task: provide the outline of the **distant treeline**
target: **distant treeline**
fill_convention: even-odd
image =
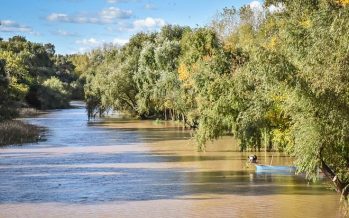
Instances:
[[[68,56],[56,55],[54,46],[51,44],[41,44],[28,41],[23,37],[19,36],[15,36],[5,41],[0,38],[0,88],[1,92],[0,97],[0,121],[12,118],[18,115],[18,110],[24,107],[33,107],[39,109],[65,108],[69,106],[69,102],[71,98],[79,99],[83,99],[83,80],[79,79],[79,74],[75,69],[74,61],[77,56]]]
[[[246,6],[240,9],[226,8],[214,18],[211,24],[206,27],[194,28],[175,26],[165,26],[159,33],[140,33],[133,36],[127,44],[119,48],[111,47],[97,50],[88,55],[85,93],[89,116],[101,114],[110,108],[128,113],[141,118],[162,118],[182,121],[186,126],[197,128],[196,138],[202,149],[206,141],[230,133],[240,140],[242,151],[249,148],[286,151],[295,158],[295,162],[300,172],[305,172],[309,179],[316,179],[319,167],[332,181],[337,191],[346,199],[349,192],[349,51],[349,1],[340,0],[277,0],[265,2],[264,10]]]

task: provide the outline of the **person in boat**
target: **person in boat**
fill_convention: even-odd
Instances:
[[[257,163],[257,156],[255,155],[250,155],[248,158],[249,162],[252,163]]]

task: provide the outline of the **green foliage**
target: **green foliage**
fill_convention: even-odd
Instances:
[[[38,108],[43,108],[47,109],[60,107],[61,106],[66,107],[70,98],[67,93],[73,92],[73,98],[80,99],[83,97],[83,88],[84,78],[80,79],[80,74],[76,73],[74,64],[70,61],[68,56],[55,55],[55,47],[51,44],[41,44],[28,41],[23,37],[19,36],[14,36],[6,41],[0,39],[1,81],[2,92],[0,104],[0,119],[7,119],[15,116],[18,109],[22,107],[32,106]],[[64,83],[64,88],[66,93],[62,94],[62,90],[49,88],[42,83],[47,80],[54,76]],[[54,91],[58,91],[57,96],[51,99],[45,96],[44,90],[47,89],[50,91],[49,95],[55,95]],[[81,70],[81,67],[77,69]],[[54,102],[56,100],[59,102]]]
[[[64,83],[57,78],[56,77],[52,77],[49,79],[45,80],[40,88],[39,87],[38,94],[38,99],[40,100],[41,104],[41,109],[67,108],[69,105],[69,101],[70,93],[67,91],[68,89]]]
[[[126,112],[136,116],[144,118],[151,117],[161,117],[170,118],[179,117],[182,110],[182,103],[179,97],[180,85],[177,71],[179,58],[181,50],[179,40],[188,28],[184,28],[177,26],[167,26],[158,34],[149,33],[151,34],[140,33],[133,36],[128,44],[121,48],[111,48],[104,50],[97,50],[93,52],[90,59],[94,67],[90,67],[86,77],[87,81],[85,88],[85,94],[87,99],[89,110],[89,114],[93,116],[98,113],[102,113],[109,108]]]
[[[10,108],[10,103],[11,105],[9,93],[10,95],[9,79],[7,74],[5,70],[5,64],[6,64],[5,60],[1,60],[0,58],[0,92],[1,90],[0,97],[0,122],[6,119],[10,118],[14,115]]]

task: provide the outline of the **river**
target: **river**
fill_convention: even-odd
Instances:
[[[265,174],[256,174],[253,167],[246,165],[247,153],[240,153],[233,138],[225,137],[208,145],[206,152],[197,152],[189,131],[170,123],[158,123],[151,121],[128,120],[117,116],[110,118],[88,122],[85,110],[82,103],[74,102],[75,109],[55,110],[36,117],[24,119],[28,122],[47,127],[46,141],[20,146],[4,147],[0,149],[0,217],[213,217],[315,217],[320,218],[341,217],[339,196],[327,187],[325,180],[315,184],[306,182],[303,176]],[[270,162],[272,156],[274,164],[290,164],[291,160],[281,153],[271,153],[266,158],[261,152],[258,156],[262,162]]]

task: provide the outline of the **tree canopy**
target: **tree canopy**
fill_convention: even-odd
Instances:
[[[68,56],[56,55],[54,45],[50,44],[43,44],[30,42],[21,36],[13,36],[15,37],[0,41],[0,84],[1,88],[0,115],[0,120],[12,118],[16,115],[19,108],[29,106],[44,109],[67,107],[71,97],[82,98],[82,82],[79,82],[79,75],[75,71],[75,67]],[[50,85],[55,77],[55,87],[58,85],[65,88],[52,90],[55,94],[56,98],[52,98],[47,89]],[[71,96],[72,91],[75,95]]]

